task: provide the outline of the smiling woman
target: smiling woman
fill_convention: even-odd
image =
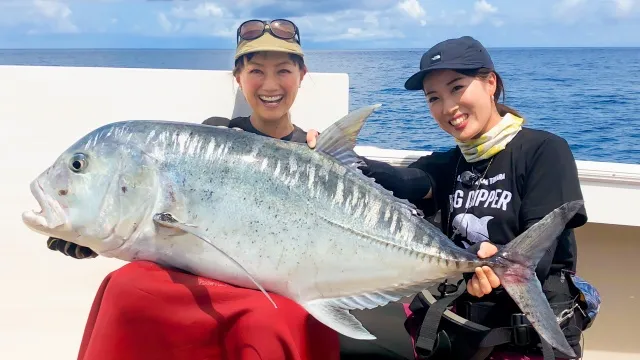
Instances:
[[[440,41],[422,55],[419,69],[405,81],[405,89],[423,92],[430,113],[442,130],[452,136],[457,146],[447,151],[433,153],[418,159],[402,171],[388,164],[364,159],[368,166],[366,173],[399,197],[412,201],[428,216],[440,215],[437,220],[443,233],[455,244],[485,258],[491,257],[541,220],[558,205],[583,198],[573,155],[566,140],[552,133],[523,127],[524,120],[517,112],[498,101],[504,91],[501,79],[488,52],[480,42],[469,36]],[[580,336],[585,327],[585,303],[577,300],[582,293],[574,283],[577,258],[574,230],[587,222],[586,209],[582,206],[538,263],[535,270],[547,301],[557,317],[567,344],[563,351],[555,350],[537,334],[509,293],[507,288],[489,267],[476,268],[474,272],[464,274],[464,282],[456,284],[441,283],[438,291],[452,296],[443,296],[436,305],[429,303],[422,293],[416,295],[407,312],[408,317],[404,325],[413,338],[416,353],[428,358],[509,360],[567,358],[581,354]],[[443,313],[450,304],[454,313],[492,330],[485,333]]]
[[[77,359],[105,360],[110,359],[151,359],[166,360],[206,358],[261,359],[270,358],[304,360],[310,359],[337,360],[340,356],[339,339],[337,333],[310,316],[301,306],[285,297],[270,293],[277,306],[265,301],[261,291],[229,285],[215,279],[204,278],[183,270],[170,268],[148,261],[133,261],[114,271],[105,278],[96,295],[86,326]],[[264,136],[305,143],[307,133],[291,123],[289,112],[306,71],[297,26],[288,20],[276,20],[268,22],[250,20],[239,26],[234,74],[252,110],[251,116],[229,119],[215,116],[205,120],[204,124],[232,127]],[[82,247],[60,239],[49,238],[49,247],[76,258],[92,258],[101,253],[103,249]],[[79,171],[85,164],[82,159],[73,159],[64,170]],[[122,193],[134,191],[123,187]]]
[[[236,37],[237,43],[233,73],[253,113],[249,116],[230,119],[216,116],[206,119],[203,123],[209,125],[234,127],[250,132],[283,140],[305,143],[308,134],[290,121],[290,110],[295,100],[301,83],[307,71],[304,59],[304,53],[301,46],[299,28],[292,22],[285,19],[278,19],[267,22],[260,20],[247,20],[238,27]],[[61,252],[71,257],[79,259],[95,258],[97,254],[92,249],[52,237],[46,242],[49,249]]]
[[[239,117],[231,120],[218,117],[207,119],[206,124],[236,127],[255,133],[280,139],[301,142],[306,142],[306,133],[291,122],[289,111],[295,100],[301,83],[307,71],[304,61],[304,54],[300,44],[299,30],[295,24],[288,20],[280,19],[269,22],[258,20],[249,20],[240,25],[237,32],[237,44],[233,74],[253,112],[249,117]]]

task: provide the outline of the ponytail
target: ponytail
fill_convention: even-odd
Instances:
[[[517,112],[517,111],[502,103],[500,103],[496,102],[496,106],[497,110],[500,115],[500,116],[504,116],[508,113],[510,113],[518,117],[522,118],[524,117]]]

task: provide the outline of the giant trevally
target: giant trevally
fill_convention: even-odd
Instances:
[[[375,339],[348,310],[374,308],[416,293],[443,279],[474,271],[477,266],[489,265],[496,272],[502,284],[542,337],[555,348],[571,357],[575,355],[568,343],[534,273],[537,262],[582,204],[580,200],[562,205],[504,247],[493,257],[481,260],[476,255],[455,245],[440,230],[424,219],[414,205],[396,197],[359,171],[361,161],[353,150],[356,137],[366,120],[379,104],[354,111],[332,125],[319,136],[315,148],[232,129],[198,124],[162,121],[125,121],[105,125],[85,135],[58,157],[55,162],[31,183],[31,190],[43,210],[24,212],[23,220],[32,230],[89,247],[100,255],[129,261],[148,260],[240,286],[280,294],[298,303],[317,319],[343,335],[358,339]]]

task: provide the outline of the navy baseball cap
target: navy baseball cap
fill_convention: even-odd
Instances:
[[[458,38],[445,40],[435,45],[425,53],[423,55],[420,62],[420,70],[409,78],[405,83],[406,90],[423,90],[423,80],[427,73],[433,70],[439,69],[462,70],[485,68],[494,69],[494,65],[487,51],[481,43],[475,39],[469,36],[466,36]]]

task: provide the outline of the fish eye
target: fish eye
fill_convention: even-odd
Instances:
[[[79,172],[85,169],[87,165],[87,160],[85,155],[81,153],[77,153],[72,156],[69,163],[70,169],[74,172]]]

